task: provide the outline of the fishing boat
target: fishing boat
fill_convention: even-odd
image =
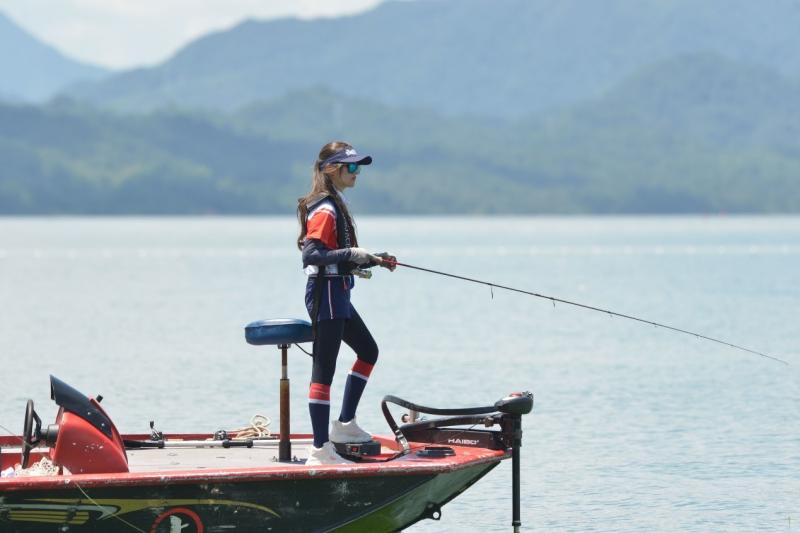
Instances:
[[[529,392],[510,394],[488,406],[449,409],[425,407],[394,396],[384,396],[381,407],[391,431],[389,435],[376,435],[371,442],[337,444],[338,451],[353,462],[349,464],[306,466],[305,455],[311,435],[290,433],[288,351],[291,345],[312,341],[311,324],[301,319],[276,319],[253,322],[244,329],[248,344],[277,346],[281,355],[280,400],[280,432],[274,436],[238,430],[179,434],[158,432],[151,421],[149,434],[121,434],[101,404],[102,396],[88,397],[55,376],[50,376],[50,397],[59,407],[54,423],[44,426],[30,399],[26,405],[22,436],[0,436],[0,532],[102,531],[178,532],[247,531],[299,531],[378,532],[399,531],[423,519],[440,519],[443,506],[486,475],[504,459],[512,458],[512,526],[517,532],[520,525],[520,477],[521,417],[532,410],[534,396]],[[398,424],[388,405],[409,409]]]

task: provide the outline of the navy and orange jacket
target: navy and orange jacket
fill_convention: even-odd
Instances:
[[[341,276],[348,275],[358,266],[352,262],[353,254],[351,250],[354,240],[351,235],[350,227],[343,214],[338,212],[335,202],[326,194],[309,204],[306,220],[307,231],[302,250],[302,259],[304,270],[308,276],[317,276],[320,265],[325,267],[325,276]]]

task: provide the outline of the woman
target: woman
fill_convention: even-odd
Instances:
[[[309,409],[314,437],[307,464],[340,464],[349,462],[337,454],[332,442],[367,442],[372,437],[359,427],[355,418],[356,409],[378,355],[378,348],[371,334],[350,302],[350,292],[354,284],[353,272],[376,265],[394,270],[396,259],[388,254],[372,254],[358,245],[355,229],[343,191],[354,186],[362,165],[371,165],[372,157],[359,155],[351,145],[343,142],[331,142],[322,148],[314,165],[311,192],[298,200],[298,218],[301,229],[297,243],[302,252],[303,266],[308,277],[305,300],[314,328],[313,366],[309,397]],[[339,420],[334,420],[329,435],[330,389],[342,340],[353,349],[358,357],[347,378]]]

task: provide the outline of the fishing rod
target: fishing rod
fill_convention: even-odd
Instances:
[[[515,288],[444,272],[399,262],[395,260],[391,264],[430,273],[488,286],[492,289],[497,288],[528,295],[552,301],[554,307],[557,302],[607,314],[647,324],[700,338],[776,361],[789,366],[788,361],[751,349],[725,341],[694,332],[641,318],[572,301]]]

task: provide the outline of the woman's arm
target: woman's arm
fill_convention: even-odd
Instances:
[[[302,260],[304,268],[309,265],[325,266],[351,260],[351,253],[349,248],[332,250],[327,247],[319,239],[306,239],[303,246],[302,253]]]
[[[306,239],[302,251],[302,259],[304,267],[311,265],[324,266],[345,261],[348,261],[366,267],[370,267],[381,263],[382,259],[370,253],[366,249],[356,247],[339,249],[332,250],[318,239]]]

